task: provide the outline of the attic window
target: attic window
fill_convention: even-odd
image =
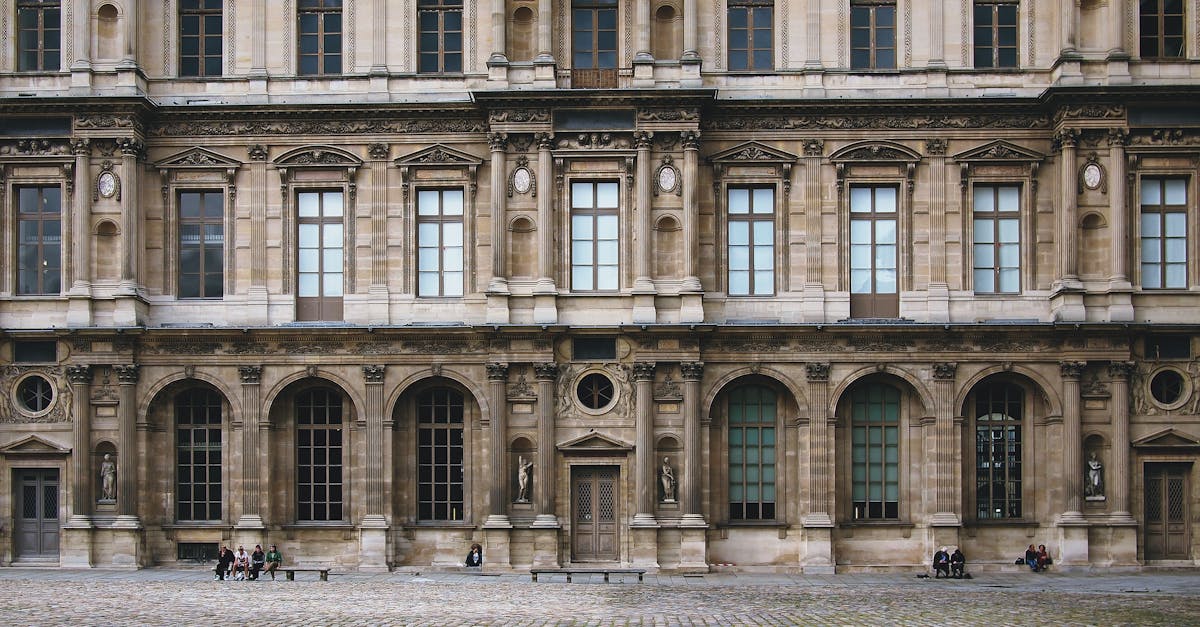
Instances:
[[[1145,338],[1145,349],[1144,354],[1147,359],[1191,359],[1191,336],[1175,335],[1152,335]]]
[[[614,338],[575,338],[573,342],[573,359],[579,361],[612,360],[616,358],[616,343]]]
[[[45,341],[18,341],[14,343],[14,362],[19,363],[52,363],[57,361],[56,348],[56,342],[52,340]]]

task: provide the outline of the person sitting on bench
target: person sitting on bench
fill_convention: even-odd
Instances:
[[[946,547],[942,546],[933,556],[933,568],[935,572],[935,579],[944,576],[948,578],[950,574],[949,554]]]
[[[962,552],[961,549],[956,547],[956,549],[950,556],[949,560],[952,577],[961,579],[964,575],[965,563],[965,556]]]

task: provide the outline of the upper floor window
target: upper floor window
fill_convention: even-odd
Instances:
[[[209,76],[220,76],[222,72],[223,0],[184,0],[180,3],[179,34],[179,74],[186,77]]]
[[[429,297],[446,296],[461,297],[464,291],[464,232],[463,228],[464,198],[462,189],[420,190],[417,196],[418,267],[418,296]]]
[[[23,187],[17,188],[18,206],[18,280],[17,292],[21,294],[42,295],[59,294],[61,290],[61,188],[57,185]]]
[[[771,389],[758,385],[748,385],[733,390],[728,397],[728,455],[730,520],[770,520],[776,517],[776,395]]]
[[[852,0],[851,11],[851,69],[896,69],[896,0]]]
[[[898,282],[897,218],[898,188],[890,185],[877,186],[863,185],[850,187],[850,269],[851,315],[856,318],[872,317],[891,318],[898,316]]]
[[[1185,51],[1184,0],[1140,0],[1140,40],[1139,55],[1145,58],[1183,58]]]
[[[572,182],[571,187],[571,290],[576,291],[616,291],[619,286],[618,214],[619,184],[614,182]]]
[[[297,521],[339,521],[344,519],[343,470],[343,401],[340,394],[332,389],[318,388],[301,392],[296,399],[296,445]]]
[[[768,71],[773,69],[773,0],[729,0],[728,7],[729,71]]]
[[[438,387],[422,391],[417,400],[418,422],[418,520],[461,521],[464,517],[464,396],[452,388]]]
[[[1020,188],[1013,185],[975,185],[973,196],[973,271],[974,289],[976,293],[1016,293],[1020,291]]]
[[[618,9],[616,0],[574,0],[572,7],[572,86],[579,88],[616,88],[617,48],[617,31]]]
[[[851,394],[851,472],[853,520],[899,519],[899,467],[900,394],[897,389],[882,383],[869,383],[855,387]]]
[[[1017,68],[1017,28],[1018,2],[1014,0],[980,0],[974,4],[974,67],[979,68]]]
[[[56,71],[60,69],[61,47],[61,3],[57,0],[17,0],[18,42],[18,71]]]
[[[342,0],[299,0],[298,9],[299,31],[299,75],[315,75],[338,74],[342,72]]]
[[[463,69],[463,0],[419,0],[418,7],[420,29],[419,40],[419,73],[461,73]]]
[[[974,394],[976,448],[975,457],[975,491],[976,515],[979,520],[992,519],[1020,518],[1022,514],[1022,426],[1023,392],[1020,387],[1010,383],[997,383],[981,386]]]
[[[1141,215],[1140,228],[1141,270],[1141,284],[1143,288],[1187,288],[1187,178],[1148,178],[1141,179],[1140,194]]]
[[[728,291],[729,295],[770,295],[774,293],[774,187],[729,187],[728,192],[728,262],[729,266]]]
[[[224,194],[219,191],[188,191],[179,193],[179,289],[178,294],[180,298],[219,298],[223,296],[224,238]]]
[[[344,255],[343,194],[339,191],[298,192],[297,297],[297,320],[341,320],[344,272]]]
[[[222,406],[220,396],[211,390],[197,388],[179,394],[175,399],[177,519],[186,521],[217,520],[222,519]]]

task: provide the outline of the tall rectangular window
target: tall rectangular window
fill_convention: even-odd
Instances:
[[[1020,387],[1010,383],[997,383],[983,386],[975,394],[976,451],[975,462],[976,490],[976,517],[981,520],[993,519],[1022,518],[1022,416],[1023,392]]]
[[[850,191],[850,269],[851,317],[873,317],[890,318],[898,316],[897,253],[897,212],[898,188],[891,186],[853,186]]]
[[[298,7],[298,45],[299,75],[321,75],[340,74],[342,70],[342,0],[299,0]]]
[[[728,404],[729,423],[728,442],[730,520],[770,520],[775,518],[776,486],[776,395],[771,389],[761,386],[751,385],[734,389],[729,395]]]
[[[857,386],[851,394],[852,482],[853,519],[860,520],[899,519],[899,451],[900,403],[898,390],[885,384],[870,383]]]
[[[1140,25],[1139,40],[1139,55],[1144,58],[1183,58],[1185,53],[1185,0],[1141,0],[1139,4]]]
[[[979,68],[1016,68],[1018,63],[1017,48],[1017,20],[1019,3],[1015,0],[984,0],[975,2],[974,9],[974,67]]]
[[[175,400],[177,508],[176,519],[183,521],[219,521],[222,516],[222,413],[220,396],[209,389],[192,389],[179,394]]]
[[[179,298],[221,298],[223,294],[224,236],[224,194],[219,191],[190,191],[179,193]]]
[[[59,294],[61,290],[61,188],[57,186],[18,187],[18,281],[17,290],[18,294],[41,295]]]
[[[851,37],[851,69],[896,69],[896,0],[852,0],[850,29]]]
[[[301,320],[341,320],[344,273],[344,255],[343,194],[339,191],[321,191],[317,192],[302,192],[297,195],[298,212],[297,279],[297,318]]]
[[[729,71],[769,71],[773,69],[773,18],[774,0],[730,0],[728,4]]]
[[[330,389],[318,388],[301,392],[296,398],[296,447],[297,521],[343,521],[343,452],[342,401],[340,394]]]
[[[574,182],[571,186],[571,290],[576,291],[616,291],[619,286],[618,216],[619,184],[615,182]]]
[[[464,195],[461,189],[444,190],[420,190],[417,196],[418,264],[418,296],[427,297],[449,296],[456,297],[462,296],[464,291],[464,233],[463,229]]]
[[[1020,239],[1019,232],[1020,212],[1020,188],[1012,185],[975,185],[973,196],[973,271],[974,289],[976,293],[1016,293],[1020,291]]]
[[[418,397],[418,520],[461,521],[464,517],[464,470],[463,465],[464,443],[464,396],[454,389],[439,387],[423,391]]]
[[[461,73],[463,69],[463,0],[418,0],[418,17],[420,26],[419,41],[419,73]]]
[[[186,77],[217,76],[222,75],[223,0],[182,0],[180,4],[179,31],[179,74]]]
[[[61,4],[59,0],[18,0],[17,5],[18,57],[18,71],[57,71],[61,69]]]
[[[1187,288],[1187,178],[1142,178],[1141,183],[1140,201],[1141,209],[1140,238],[1141,268],[1141,284],[1144,289]]]
[[[572,4],[572,86],[579,88],[616,88],[617,48],[617,25],[618,15],[617,0],[575,0]]]
[[[759,187],[737,188],[731,187],[728,191],[728,284],[728,294],[733,295],[770,295],[774,293],[774,187]]]

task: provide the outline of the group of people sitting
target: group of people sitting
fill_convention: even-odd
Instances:
[[[960,579],[963,578],[965,569],[965,557],[960,548],[956,547],[953,553],[947,553],[947,547],[942,546],[934,555],[933,560],[934,578],[951,577]]]
[[[261,573],[269,573],[274,581],[276,570],[281,566],[282,556],[275,545],[271,545],[268,552],[263,551],[261,545],[255,545],[254,551],[248,554],[243,546],[239,546],[236,552],[232,551],[226,546],[222,546],[219,551],[214,580],[225,580],[227,576],[234,580],[240,581],[247,580],[258,580]]]
[[[1027,549],[1024,556],[1023,563],[1029,567],[1032,572],[1038,572],[1045,571],[1052,562],[1045,545],[1039,545],[1035,550],[1034,545],[1030,544]],[[1019,559],[1017,563],[1022,563]]]

